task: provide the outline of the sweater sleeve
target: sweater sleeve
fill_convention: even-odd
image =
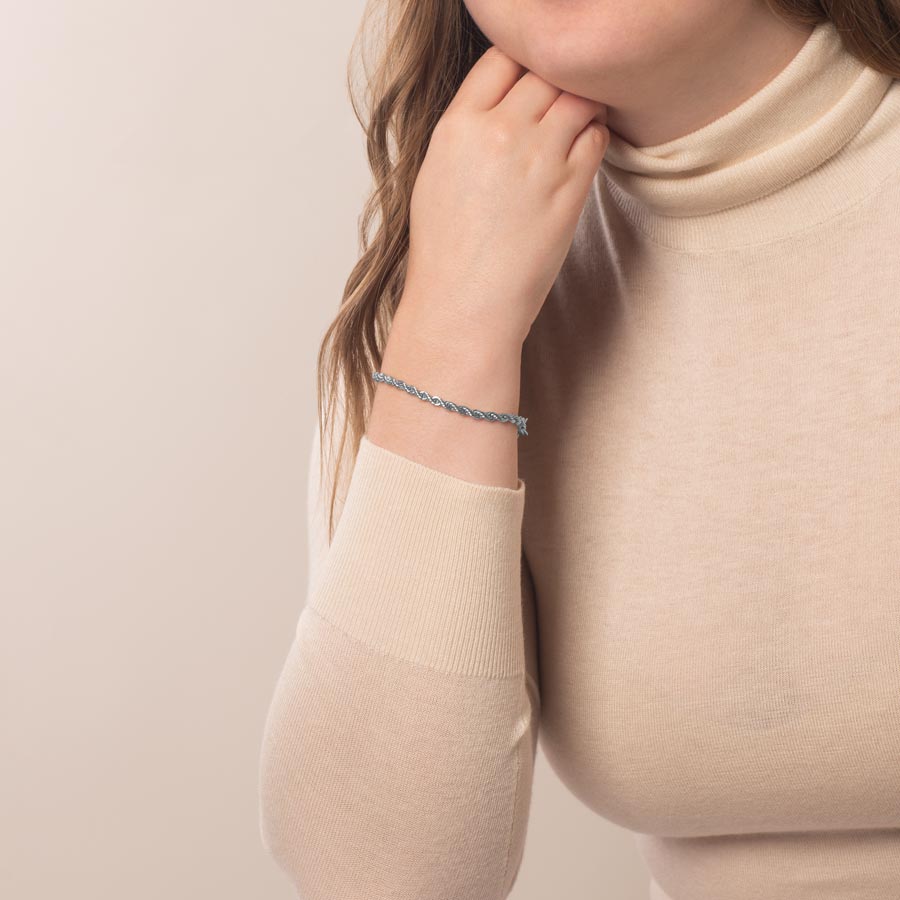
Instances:
[[[524,849],[538,734],[539,702],[533,584],[520,541],[526,485],[520,478],[516,489],[467,481],[419,463],[362,438],[345,497],[338,497],[336,530],[329,546],[325,536],[325,494],[318,482],[319,452],[316,428],[309,465],[308,549],[310,574],[306,600],[269,707],[260,757],[260,825],[263,844],[292,882],[301,900],[500,900],[507,897],[517,877]]]

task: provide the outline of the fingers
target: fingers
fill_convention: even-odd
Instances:
[[[538,123],[563,91],[554,86],[531,71],[527,71],[515,84],[499,104],[499,108],[519,121]]]
[[[490,46],[474,64],[453,97],[447,111],[457,106],[486,111],[497,108],[512,122],[539,125],[541,140],[552,154],[567,160],[576,140],[592,119],[605,124],[607,109],[605,104],[560,89],[529,70],[496,46]],[[594,146],[589,140],[586,147]]]
[[[580,194],[586,193],[590,182],[596,175],[609,143],[609,133],[604,127],[589,124],[576,137],[573,142],[567,158],[574,170],[574,189]]]
[[[448,108],[461,105],[475,109],[488,110],[499,104],[527,69],[495,46],[491,46],[474,64],[462,82]]]
[[[552,152],[563,158],[567,158],[575,140],[590,122],[595,119],[599,122],[606,123],[606,104],[563,91],[549,108],[539,124],[539,129],[543,132],[542,139]]]

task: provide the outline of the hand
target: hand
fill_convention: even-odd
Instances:
[[[496,47],[490,47],[474,65],[436,125],[411,195],[410,246],[402,303],[450,328],[492,330],[503,340],[523,341],[547,296],[568,252],[587,194],[608,145],[605,104],[560,90],[524,67]]]

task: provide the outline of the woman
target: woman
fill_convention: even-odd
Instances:
[[[760,0],[571,4],[539,0],[396,0],[382,65],[373,78],[368,150],[377,185],[363,227],[378,208],[383,221],[354,270],[319,359],[320,419],[341,425],[315,438],[310,466],[310,581],[308,598],[269,713],[260,763],[263,840],[305,899],[499,900],[509,894],[522,860],[538,735],[553,770],[595,812],[635,832],[651,872],[651,900],[886,900],[900,896],[900,89],[900,4],[871,1]]]

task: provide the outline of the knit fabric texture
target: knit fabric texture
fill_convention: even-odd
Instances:
[[[591,188],[569,254],[524,344],[520,412],[528,417],[529,435],[520,439],[518,488],[472,483],[421,464],[362,438],[332,544],[327,544],[316,438],[309,461],[309,585],[267,719],[260,762],[260,817],[264,843],[305,900],[503,900],[516,880],[523,857],[537,744],[564,785],[595,813],[633,831],[652,876],[649,900],[896,900],[900,895],[900,84],[846,51],[833,24],[824,22],[777,77],[728,113],[682,138],[640,149],[614,135]]]

